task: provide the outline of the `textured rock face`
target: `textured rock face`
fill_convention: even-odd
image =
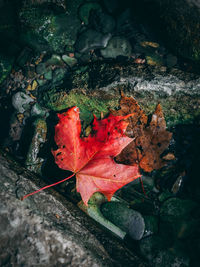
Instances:
[[[94,257],[91,252],[85,250],[83,246],[83,240],[81,241],[78,236],[82,235],[80,226],[78,224],[70,213],[66,211],[64,207],[52,197],[48,196],[51,199],[45,201],[45,193],[37,197],[38,201],[33,199],[22,202],[16,199],[15,191],[13,182],[19,178],[19,183],[23,184],[24,178],[20,177],[12,172],[12,180],[8,177],[10,175],[4,161],[1,158],[1,183],[2,183],[0,196],[1,198],[0,212],[1,216],[0,222],[1,226],[0,228],[1,244],[0,250],[1,254],[0,258],[1,266],[23,266],[21,265],[30,266],[40,265],[45,266],[62,266],[62,264],[67,264],[75,266],[96,266],[101,265],[97,258]],[[88,234],[84,234],[86,239]],[[73,236],[72,231],[75,235]]]
[[[189,73],[174,69],[167,71],[159,67],[143,66],[138,66],[135,64],[93,64],[80,73],[77,71],[72,74],[72,89],[67,95],[66,90],[58,92],[48,91],[43,94],[42,104],[46,107],[56,111],[75,105],[79,106],[84,112],[82,118],[87,121],[92,120],[92,116],[89,118],[88,111],[97,115],[101,112],[107,113],[110,107],[114,109],[118,106],[118,102],[120,98],[120,90],[122,89],[126,95],[133,96],[140,103],[147,113],[151,113],[155,109],[156,103],[160,102],[163,108],[165,116],[168,126],[173,126],[180,123],[189,123],[198,118],[199,114],[200,92],[199,94],[200,82],[199,76]],[[84,88],[85,92],[84,96],[77,88]]]
[[[89,266],[122,266],[119,259],[113,260],[108,254],[113,248],[115,251],[115,257],[121,255],[119,251],[125,255],[126,259],[121,259],[126,265],[144,266],[134,255],[128,254],[118,242],[106,237],[104,233],[93,226],[90,220],[75,207],[65,200],[63,205],[53,196],[46,192],[34,196],[22,202],[19,199],[20,196],[35,189],[35,185],[27,178],[31,176],[11,162],[0,156],[0,201],[0,265],[3,266]],[[98,240],[94,234],[97,229],[96,235],[104,240],[104,245]],[[108,248],[103,247],[107,242]]]

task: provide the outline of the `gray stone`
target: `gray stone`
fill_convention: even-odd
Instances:
[[[101,55],[105,58],[115,58],[118,56],[124,56],[128,57],[131,55],[132,49],[130,42],[125,38],[116,36],[110,39],[106,48],[105,49],[101,49]]]
[[[53,74],[53,78],[52,82],[54,83],[58,83],[58,82],[62,81],[62,80],[64,77],[67,71],[66,69],[62,68],[58,68],[54,70]]]
[[[36,173],[41,174],[41,170],[42,164],[44,161],[44,159],[39,156],[42,146],[46,141],[47,129],[47,125],[45,120],[40,118],[41,119],[37,119],[32,126],[34,130],[33,136],[31,142],[29,146],[29,149],[27,154],[26,161],[25,166],[26,164],[27,169]]]
[[[47,66],[48,65],[52,65],[63,66],[64,65],[60,56],[56,54],[54,54],[50,57],[52,58],[50,58],[45,62]]]
[[[63,55],[62,58],[65,63],[70,67],[72,67],[77,64],[77,59],[74,57],[70,57],[66,55]]]
[[[43,79],[37,79],[37,83],[38,81],[39,86],[43,86],[47,81]]]
[[[52,80],[53,74],[52,70],[50,68],[50,70],[44,73],[44,78],[47,80]]]
[[[24,195],[38,189],[35,183],[41,187],[45,184],[35,176],[18,165],[10,159],[5,159],[0,153],[0,215],[0,266],[53,266],[123,266],[121,265],[131,266],[131,265],[144,267],[146,265],[114,238],[105,233],[92,222],[90,218],[83,214],[79,209],[53,190],[49,190],[43,191],[22,201],[18,199]]]
[[[111,34],[103,34],[94,30],[90,29],[84,31],[78,38],[75,45],[76,50],[81,53],[85,53],[90,51],[91,50],[99,48],[104,48],[106,47],[108,42],[111,37]]]
[[[39,116],[43,117],[47,115],[47,110],[43,108],[37,103],[35,103],[32,107],[31,112],[31,116]]]
[[[128,233],[134,240],[139,240],[142,238],[144,231],[145,226],[143,217],[142,217],[140,213],[131,209],[130,209],[125,205],[121,203],[117,202],[111,202],[113,201],[109,202],[103,203],[101,209],[102,213],[105,217],[124,231]]]
[[[12,104],[15,109],[20,113],[22,113],[26,110],[30,108],[30,103],[35,101],[31,98],[31,97],[22,92],[17,92],[17,93],[13,95],[12,100]]]
[[[48,71],[48,68],[45,63],[39,63],[36,67],[36,73],[39,74],[43,74]]]

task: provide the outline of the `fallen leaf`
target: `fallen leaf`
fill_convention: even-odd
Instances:
[[[17,113],[17,118],[20,123],[22,123],[24,119],[24,114],[23,113],[19,113],[18,115]]]
[[[155,42],[145,41],[144,41],[140,43],[142,45],[140,46],[146,47],[151,46],[149,47],[158,48],[159,46],[159,44]]]
[[[126,131],[126,135],[134,139],[128,146],[124,148],[122,152],[116,157],[117,162],[126,164],[131,165],[135,164],[139,164],[140,168],[147,172],[151,172],[152,170],[161,168],[165,165],[165,161],[160,157],[169,145],[172,135],[172,133],[166,131],[166,124],[162,110],[162,108],[160,104],[157,105],[156,109],[151,118],[150,123],[148,123],[148,118],[144,112],[133,97],[127,97],[122,93],[120,104],[121,109],[116,111],[112,111],[112,114],[116,116],[125,116],[130,113],[134,114],[126,120],[130,123],[129,124]]]
[[[69,53],[69,57],[73,58],[74,57],[74,53]]]
[[[173,153],[169,153],[164,156],[162,158],[167,161],[171,161],[176,159],[174,154]]]
[[[55,128],[55,141],[58,146],[57,150],[52,152],[55,158],[56,164],[62,169],[72,171],[76,176],[76,187],[78,192],[80,192],[83,202],[87,205],[89,198],[96,192],[101,192],[110,200],[112,196],[118,189],[139,177],[140,177],[139,169],[137,164],[130,166],[115,163],[114,158],[133,140],[124,134],[129,123],[123,121],[132,115],[128,114],[125,116],[115,116],[111,114],[106,118],[98,121],[94,115],[94,119],[92,133],[87,137],[80,138],[81,130],[81,124],[79,116],[79,111],[78,107],[74,107],[65,112],[58,115],[59,121]]]
[[[135,60],[134,58],[134,63],[139,64],[144,64],[145,63],[145,59],[140,58],[136,58]]]

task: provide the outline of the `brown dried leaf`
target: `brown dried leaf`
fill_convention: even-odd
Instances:
[[[162,108],[160,104],[157,105],[156,109],[151,118],[150,124],[148,122],[148,118],[144,112],[133,97],[127,97],[122,93],[120,104],[121,109],[117,111],[112,111],[112,115],[119,116],[117,115],[123,116],[131,113],[135,114],[133,116],[128,118],[129,124],[126,131],[126,135],[134,139],[116,158],[117,162],[130,165],[137,163],[139,163],[141,169],[147,172],[151,172],[152,170],[161,168],[165,165],[165,161],[159,156],[166,150],[172,137],[172,133],[166,131],[166,124],[162,110]]]

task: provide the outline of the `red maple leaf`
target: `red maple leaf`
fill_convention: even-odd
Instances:
[[[79,116],[79,110],[77,107],[73,107],[66,112],[58,115],[59,121],[55,128],[55,141],[58,145],[58,149],[52,152],[55,158],[56,165],[65,170],[69,170],[76,174],[76,187],[78,192],[80,192],[83,202],[87,205],[89,198],[96,192],[101,192],[110,200],[112,196],[119,188],[132,181],[140,176],[138,167],[137,165],[131,166],[116,163],[113,158],[120,153],[132,140],[124,134],[128,124],[128,123],[123,120],[132,115],[122,116],[117,116],[111,115],[107,118],[102,120],[97,120],[94,115],[93,130],[92,128],[93,133],[87,137],[80,138],[81,130],[81,124]]]
[[[114,157],[118,155],[133,139],[126,136],[125,133],[128,123],[123,120],[133,115],[131,114],[124,116],[115,116],[111,114],[105,119],[99,120],[94,116],[92,132],[88,137],[80,138],[81,130],[81,124],[79,116],[79,107],[72,107],[68,111],[58,115],[59,121],[55,128],[55,141],[58,147],[57,151],[52,151],[57,165],[62,169],[73,171],[72,175],[54,184],[46,186],[45,187],[25,196],[23,199],[30,195],[31,195],[44,189],[62,182],[76,175],[76,187],[78,192],[80,192],[83,202],[87,205],[89,198],[96,192],[101,192],[110,200],[112,196],[118,189],[141,176],[137,165],[130,166],[122,164],[118,164],[114,161]]]

